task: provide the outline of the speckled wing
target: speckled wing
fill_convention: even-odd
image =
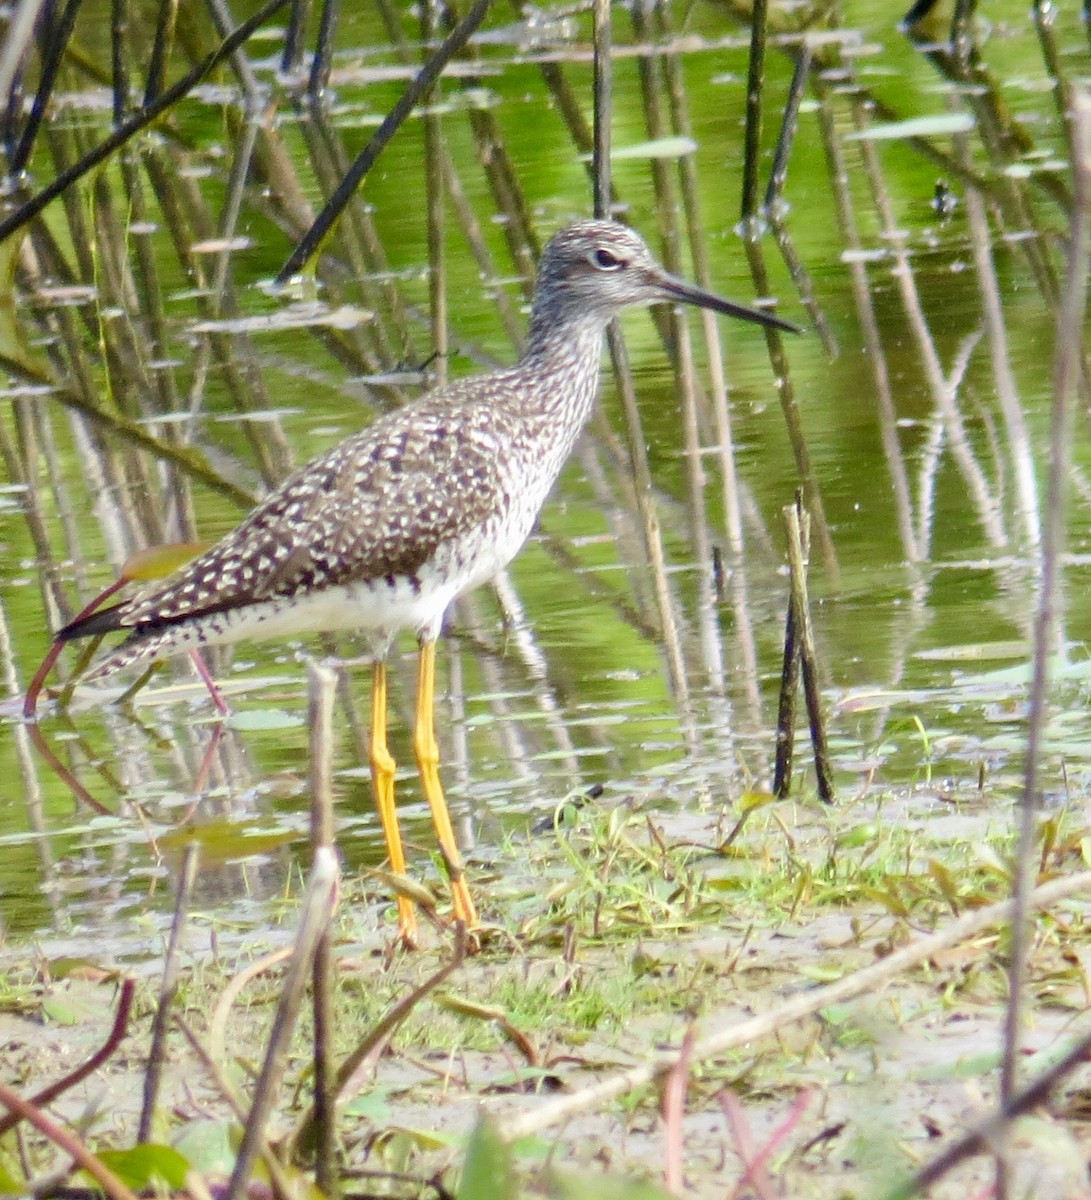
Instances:
[[[400,420],[398,412],[345,441],[291,477],[226,538],[191,563],[168,585],[117,609],[113,628],[155,627],[240,606],[366,580],[399,577],[413,579],[441,543],[454,542],[487,520],[499,485],[494,442],[485,415],[463,405],[455,410],[439,401],[413,407],[410,419]]]

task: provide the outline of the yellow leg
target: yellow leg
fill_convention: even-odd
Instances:
[[[414,742],[414,749],[425,795],[431,810],[437,836],[450,879],[455,919],[463,921],[469,929],[477,928],[478,922],[476,912],[464,875],[462,860],[455,839],[439,775],[439,752],[434,730],[435,641],[423,641],[421,645]]]
[[[387,679],[385,662],[375,661],[373,669],[370,751],[370,763],[374,794],[385,841],[390,867],[394,873],[405,875],[406,866],[395,803],[394,784],[396,765],[387,745]],[[416,913],[412,901],[406,896],[398,895],[399,935],[407,946],[415,946],[417,941]]]

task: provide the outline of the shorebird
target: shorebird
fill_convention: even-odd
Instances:
[[[57,636],[62,641],[120,630],[129,637],[89,672],[90,681],[133,664],[243,639],[285,639],[318,632],[361,630],[374,664],[369,765],[391,870],[406,873],[394,797],[395,763],[387,744],[387,653],[398,631],[413,630],[421,646],[413,749],[450,881],[454,917],[472,928],[478,921],[442,789],[434,724],[435,649],[445,613],[456,597],[490,579],[513,559],[522,546],[593,407],[598,385],[603,334],[609,322],[625,308],[662,302],[692,304],[758,324],[798,333],[797,327],[773,314],[733,303],[666,273],[636,232],[611,220],[581,220],[559,231],[541,255],[525,350],[514,367],[456,380],[379,419],[300,469],[267,497],[239,526],[160,587],[66,625]],[[409,945],[417,938],[413,902],[398,895],[399,935]]]

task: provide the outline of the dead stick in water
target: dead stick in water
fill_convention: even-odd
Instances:
[[[824,716],[822,709],[807,585],[807,560],[804,554],[804,524],[809,525],[809,518],[802,506],[802,496],[797,496],[796,504],[789,518],[789,555],[795,600],[796,616],[800,639],[800,654],[804,689],[816,772],[819,797],[826,803],[832,802],[834,797],[833,776],[829,758]]]
[[[786,617],[781,682],[779,695],[775,750],[775,762],[773,792],[776,797],[782,799],[790,795],[800,656],[798,642],[799,634],[796,610],[794,575],[793,570]],[[809,553],[809,521],[803,531],[803,556]],[[789,514],[795,511],[791,505],[783,510],[786,526],[790,526]]]
[[[803,507],[801,497],[797,492],[796,503],[784,510],[787,531],[791,595],[785,642],[785,653],[777,737],[777,761],[774,786],[775,793],[782,797],[789,793],[796,691],[798,674],[796,661],[801,667],[819,794],[823,802],[833,802],[834,790],[820,692],[806,578],[809,546],[809,516]]]

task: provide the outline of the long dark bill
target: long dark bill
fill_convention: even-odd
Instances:
[[[712,293],[664,273],[655,280],[664,301],[677,301],[704,308],[743,320],[798,334],[804,332],[800,327],[770,312],[747,307],[719,297]]]

